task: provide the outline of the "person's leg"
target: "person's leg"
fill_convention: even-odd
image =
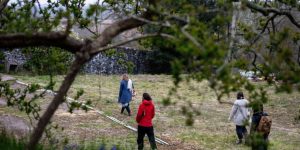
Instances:
[[[247,135],[248,132],[246,126],[242,126],[243,135]]]
[[[267,150],[268,149],[269,141],[268,139],[269,133],[267,133],[263,135],[264,143],[264,150]]]
[[[121,114],[123,114],[123,113],[125,109],[126,108],[122,106],[121,110]]]
[[[147,133],[146,131],[149,141],[149,142],[151,146],[152,150],[158,149],[157,148],[155,140],[154,130],[153,127],[148,127],[147,129]]]
[[[236,144],[241,144],[242,143],[243,133],[243,126],[236,125],[236,133],[238,137],[238,142],[237,140]]]
[[[131,116],[131,110],[130,112],[129,102],[128,105],[125,107],[127,111],[129,116]]]
[[[259,114],[255,114],[252,116],[252,120],[250,130],[250,134],[254,133],[257,129],[258,125],[260,121],[261,116]]]
[[[145,131],[144,127],[140,126],[138,126],[138,139],[137,137],[138,150],[142,150],[144,146],[143,143],[144,145],[144,141]]]
[[[243,126],[242,130],[243,128],[243,137],[245,141],[244,140],[245,144],[248,137],[248,132],[246,126]]]

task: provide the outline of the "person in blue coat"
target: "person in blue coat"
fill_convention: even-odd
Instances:
[[[130,109],[129,104],[132,99],[132,95],[134,91],[133,82],[132,84],[131,78],[130,80],[127,74],[123,74],[122,79],[120,83],[120,88],[119,93],[118,102],[122,104],[121,114],[123,114],[123,113],[126,108],[126,112],[127,111],[129,116],[131,116],[131,112]]]

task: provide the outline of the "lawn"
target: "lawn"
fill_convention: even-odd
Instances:
[[[232,106],[218,103],[214,94],[207,85],[207,82],[195,83],[197,82],[186,83],[182,83],[177,93],[179,96],[173,96],[171,100],[177,104],[165,107],[161,102],[168,94],[169,90],[172,86],[172,81],[171,76],[165,75],[133,75],[129,77],[133,80],[137,95],[131,103],[132,114],[136,113],[138,106],[141,101],[141,96],[143,92],[148,92],[154,100],[156,107],[156,115],[154,120],[155,134],[162,139],[170,143],[170,146],[159,146],[159,149],[240,149],[250,149],[244,145],[235,146],[235,127],[233,123],[226,121]],[[69,143],[83,143],[87,145],[94,143],[105,143],[109,146],[118,144],[123,149],[136,149],[136,133],[108,120],[92,111],[86,113],[82,111],[77,111],[70,115],[64,108],[57,111],[53,121],[59,124],[65,129],[61,132],[57,131],[56,136],[60,139],[68,139]],[[270,149],[281,149],[285,150],[292,149],[298,149],[300,146],[300,123],[293,119],[298,115],[300,104],[300,93],[287,94],[283,93],[277,94],[273,93],[273,88],[262,82],[258,82],[255,86],[262,86],[267,89],[270,100],[265,106],[267,111],[272,115],[273,121],[272,132],[270,136],[271,145]],[[105,112],[107,114],[115,117],[132,126],[136,126],[135,120],[135,116],[120,115],[120,106],[117,102],[119,84],[121,77],[116,75],[80,75],[76,79],[68,94],[69,97],[74,97],[76,93],[79,89],[83,89],[85,93],[79,100],[91,100],[94,107]],[[186,118],[181,114],[181,106],[188,106],[188,102],[191,102],[192,106],[200,111],[200,115],[194,117],[194,125],[191,127],[185,125]],[[23,76],[14,75],[19,80],[28,83],[38,83],[45,86],[49,80],[48,76]],[[64,76],[55,76],[53,81],[56,81],[55,90],[57,90]],[[15,113],[7,108],[1,108],[0,113]],[[52,99],[49,96],[40,102],[47,104]],[[226,97],[230,101],[234,101],[235,93],[232,93],[230,97]]]

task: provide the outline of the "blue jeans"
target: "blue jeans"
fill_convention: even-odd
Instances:
[[[236,131],[237,135],[240,140],[244,138],[243,137],[247,134],[247,130],[245,126],[242,126],[236,125]]]

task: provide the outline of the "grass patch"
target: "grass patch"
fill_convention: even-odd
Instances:
[[[78,75],[68,94],[71,98],[75,95],[77,90],[82,89],[86,91],[80,100],[92,100],[94,107],[132,126],[136,126],[135,119],[135,115],[143,93],[148,92],[153,98],[156,108],[156,117],[154,118],[155,134],[169,141],[167,142],[181,141],[182,149],[249,149],[248,147],[242,146],[237,146],[234,144],[236,139],[234,124],[226,121],[232,106],[218,104],[216,97],[210,89],[206,81],[199,83],[191,81],[191,84],[181,83],[177,93],[180,97],[173,96],[171,100],[177,104],[166,107],[162,105],[162,99],[166,97],[172,84],[171,76],[165,75],[135,75],[130,77],[134,82],[135,89],[138,94],[130,104],[133,116],[120,115],[120,106],[117,102],[119,88],[119,84],[121,77],[116,75],[107,76],[103,75]],[[99,146],[103,142],[107,144],[107,148],[118,144],[123,149],[136,149],[136,134],[98,115],[91,113],[84,115],[80,113],[58,117],[53,120],[66,127],[62,134],[66,134],[68,138],[76,143],[83,141],[84,143]],[[299,143],[300,135],[299,124],[295,123],[294,119],[297,114],[300,104],[300,93],[284,94],[275,94],[272,90],[275,88],[266,84],[268,83],[258,82],[254,84],[258,87],[263,87],[267,90],[270,100],[265,106],[265,108],[273,118],[273,123],[272,133],[270,137],[271,145],[270,149],[296,149],[300,147]],[[180,111],[182,106],[186,105],[190,101],[202,114],[194,117],[195,123],[193,127],[185,127],[185,118]],[[46,76],[14,76],[20,80],[27,83],[38,83],[42,85],[47,85],[49,78]],[[64,76],[55,76],[53,81],[56,81],[55,90],[57,90]],[[223,97],[229,101],[234,101],[235,97],[235,93],[231,93],[230,97]],[[0,109],[0,113],[15,113],[11,111]],[[49,102],[49,98],[43,102]],[[166,147],[158,147],[163,150]],[[73,126],[66,125],[71,123]],[[295,134],[290,133],[295,131]],[[286,131],[281,129],[288,129]]]

